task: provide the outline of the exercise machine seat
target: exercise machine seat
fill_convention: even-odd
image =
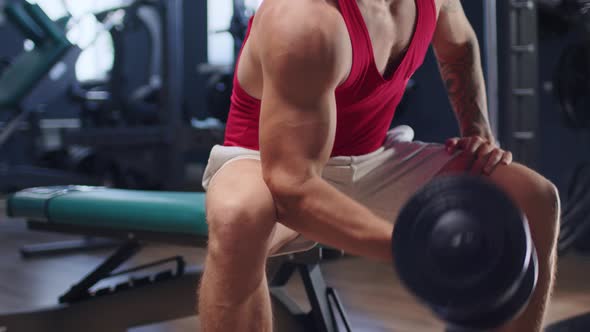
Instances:
[[[0,75],[0,109],[17,107],[20,102],[50,70],[54,67],[73,45],[68,40],[63,29],[59,24],[52,21],[37,5],[22,1],[5,7],[5,13],[10,22],[17,26],[24,36],[35,43],[35,48],[30,51],[24,52],[13,60],[10,66]]]
[[[114,229],[172,233],[195,235],[203,237],[207,235],[207,225],[205,219],[205,193],[147,191],[112,189],[99,187],[69,186],[67,187],[53,187],[33,188],[21,191],[9,196],[7,203],[7,214],[12,217],[24,218],[34,221],[103,229]]]

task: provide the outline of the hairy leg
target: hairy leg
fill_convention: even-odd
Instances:
[[[199,310],[203,332],[213,332],[254,331],[259,332],[272,331],[272,317],[271,306],[265,271],[267,257],[270,251],[297,235],[283,226],[277,227],[275,210],[272,198],[263,180],[259,160],[239,160],[229,164],[216,175],[210,185],[207,197],[207,219],[209,226],[209,242],[204,274],[201,282],[199,294]]]

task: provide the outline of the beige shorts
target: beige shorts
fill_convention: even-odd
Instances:
[[[356,156],[341,156],[331,158],[323,172],[323,178],[329,183],[348,196],[364,205],[376,214],[388,220],[394,221],[398,214],[400,209],[410,197],[414,193],[428,182],[444,168],[455,156],[448,153],[443,145],[414,141],[414,132],[409,126],[400,126],[389,131],[384,145],[378,150],[366,155]],[[221,169],[233,161],[244,159],[253,159],[260,160],[260,155],[258,151],[237,147],[215,146],[212,150],[203,178],[203,186],[206,190],[210,182]]]

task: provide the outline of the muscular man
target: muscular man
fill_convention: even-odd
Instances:
[[[511,154],[496,146],[487,119],[486,100],[478,42],[458,0],[265,0],[253,20],[239,60],[224,146],[213,147],[203,183],[207,191],[207,217],[210,228],[208,253],[200,293],[199,310],[203,332],[272,331],[272,315],[265,271],[266,258],[291,240],[301,237],[342,249],[349,253],[391,263],[390,241],[395,219],[400,208],[414,192],[440,173],[463,171],[486,176],[508,193],[528,217],[539,258],[540,270],[538,286],[527,309],[502,331],[540,331],[554,276],[556,238],[558,231],[559,201],[556,189],[549,181],[526,167],[511,162]],[[389,131],[391,121],[409,78],[421,64],[431,42],[436,52],[441,73],[461,129],[461,138],[450,139],[445,146],[413,141],[411,128],[402,127]]]

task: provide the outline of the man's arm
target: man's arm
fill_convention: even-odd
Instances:
[[[512,161],[512,154],[498,147],[489,124],[485,86],[481,64],[479,44],[475,33],[464,12],[460,0],[446,0],[440,10],[437,28],[433,39],[433,43],[441,74],[458,121],[462,137],[449,139],[446,144],[450,154],[457,149],[463,150],[467,166],[472,173],[490,175],[499,164],[509,165]]]
[[[339,37],[346,28],[336,12],[331,15],[325,13],[318,15],[318,8],[311,8],[304,13],[289,13],[290,19],[294,17],[298,24],[291,24],[283,17],[276,15],[260,15],[258,23],[267,31],[273,31],[257,43],[259,56],[263,69],[263,92],[260,125],[260,149],[264,179],[272,193],[275,202],[277,218],[280,222],[313,240],[342,249],[350,253],[387,261],[391,260],[390,243],[393,226],[371,213],[368,209],[337,190],[322,179],[321,174],[330,156],[335,136],[336,124],[336,104],[334,92],[339,83],[346,78],[350,65],[352,50],[348,39]]]
[[[486,93],[480,57],[480,49],[476,35],[464,12],[460,0],[446,0],[440,11],[437,28],[433,40],[433,44],[442,78],[446,86],[451,103],[458,119],[462,137],[479,136],[494,144],[494,139],[488,120]]]

